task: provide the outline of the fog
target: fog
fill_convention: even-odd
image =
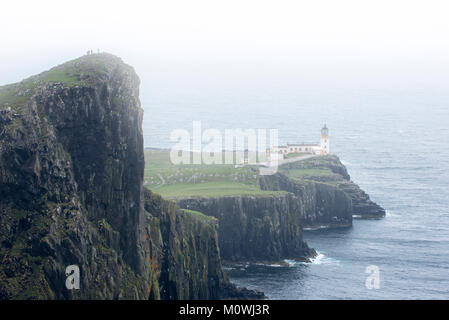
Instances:
[[[2,47],[0,54],[0,85],[17,81],[83,54],[89,49],[109,52],[117,55],[135,67],[142,80],[142,91],[146,92],[158,84],[162,86],[203,84],[208,86],[229,85],[238,86],[242,83],[259,83],[271,85],[293,81],[313,86],[364,85],[431,87],[443,86],[449,79],[449,23],[447,17],[449,6],[446,1],[358,1],[354,0],[326,1],[228,1],[84,1],[3,1],[0,16]]]

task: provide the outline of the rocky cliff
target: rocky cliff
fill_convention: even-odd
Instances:
[[[286,193],[277,195],[261,196],[211,197],[198,197],[179,199],[178,203],[181,207],[200,211],[205,214],[217,218],[219,222],[219,245],[222,258],[229,261],[259,261],[270,262],[277,261],[287,258],[301,260],[306,260],[315,254],[314,250],[309,248],[303,240],[300,216],[302,211],[301,204],[292,193]]]
[[[217,218],[219,222],[218,234],[221,257],[227,261],[256,261],[271,262],[286,259],[307,260],[315,255],[315,251],[307,246],[303,238],[303,228],[322,226],[333,227],[352,226],[352,202],[347,194],[335,187],[320,183],[311,182],[299,183],[282,174],[259,176],[259,184],[262,190],[284,191],[271,195],[247,196],[205,197],[191,197],[176,199],[179,206],[183,208],[197,210],[207,215]]]
[[[352,182],[345,167],[336,156],[325,156],[286,164],[281,166],[278,173],[271,175],[259,175],[258,182],[260,189],[266,191],[274,191],[278,193],[267,196],[188,197],[176,199],[181,208],[197,210],[219,219],[218,236],[222,259],[233,261],[278,261],[285,258],[301,259],[305,260],[314,255],[314,250],[309,248],[303,240],[302,233],[303,228],[331,227],[347,227],[352,225],[353,215],[366,218],[381,217],[385,214],[385,210],[370,200],[368,195]]]
[[[296,184],[312,184],[321,189],[326,188],[335,188],[344,192],[351,200],[351,204],[352,208],[348,210],[353,216],[363,218],[382,218],[385,214],[385,210],[380,206],[371,200],[369,196],[356,184],[351,180],[346,168],[341,162],[337,156],[332,155],[319,157],[308,159],[304,161],[293,162],[280,167],[280,173],[290,178],[290,180]],[[281,187],[280,190],[289,190],[288,186],[286,189]]]
[[[166,299],[210,299],[233,298],[243,299],[250,298],[263,298],[263,293],[253,291],[242,288],[237,288],[230,283],[222,269],[220,254],[218,247],[217,232],[218,221],[199,212],[195,213],[180,209],[174,202],[166,200],[148,190],[145,190],[145,210],[147,222],[147,233],[146,250],[149,254],[148,258],[153,278],[149,283],[153,285],[150,291],[150,297]]]
[[[352,225],[352,215],[353,209],[351,199],[346,193],[332,185],[310,181],[300,181],[292,179],[281,173],[278,173],[273,175],[261,176],[258,182],[262,190],[280,190],[292,193],[292,201],[298,204],[299,217],[302,227],[306,228],[323,227],[344,227]]]
[[[238,297],[247,293],[230,285],[222,271],[214,224],[199,219],[143,189],[142,185],[144,165],[142,131],[141,127],[142,115],[139,99],[139,80],[133,69],[118,58],[108,54],[98,54],[79,58],[13,85],[0,87],[0,299],[132,299],[165,298],[169,299]],[[65,269],[71,264],[80,267],[80,289],[67,290]]]

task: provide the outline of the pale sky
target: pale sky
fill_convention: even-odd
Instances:
[[[1,48],[0,55],[0,85],[17,81],[83,54],[89,49],[106,51],[120,56],[144,77],[148,73],[170,76],[193,73],[218,74],[236,78],[251,75],[256,76],[262,71],[275,74],[301,73],[304,78],[315,79],[326,78],[332,80],[348,78],[353,80],[394,78],[421,81],[449,80],[449,1],[382,0],[370,1],[355,0],[263,1],[235,0],[217,1],[210,0],[106,1],[81,0],[75,1],[7,1],[1,2],[0,19]]]

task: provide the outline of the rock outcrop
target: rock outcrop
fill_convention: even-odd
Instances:
[[[297,181],[279,173],[273,175],[261,176],[258,182],[262,190],[278,190],[290,192],[294,195],[293,199],[298,205],[299,209],[299,217],[302,227],[306,228],[323,227],[344,227],[352,225],[352,202],[349,196],[341,190],[333,186],[322,183],[318,183],[310,181]]]
[[[302,207],[294,195],[290,193],[282,193],[274,195],[261,196],[211,197],[193,197],[178,200],[178,204],[183,208],[196,210],[218,219],[219,223],[218,235],[221,258],[230,261],[260,261],[269,262],[278,261],[286,258],[304,260],[314,256],[315,251],[307,246],[302,237],[301,217]]]
[[[385,216],[385,210],[380,206],[371,200],[368,194],[362,190],[359,186],[351,181],[345,181],[338,184],[337,187],[344,192],[351,198],[353,210],[352,211],[353,217],[357,218],[370,219],[377,219],[381,218]]]
[[[141,127],[142,115],[139,98],[139,80],[133,69],[118,58],[108,54],[85,56],[18,83],[0,88],[0,299],[175,299],[220,298],[237,295],[241,292],[231,285],[223,273],[217,245],[216,227],[182,211],[173,203],[165,201],[142,188],[144,165],[142,131]],[[80,270],[80,285],[78,290],[67,290],[65,268],[70,265],[78,265]]]
[[[305,161],[300,161],[291,163],[281,166],[280,170],[282,174],[289,176],[295,183],[314,183],[321,188],[326,185],[329,188],[336,188],[344,192],[351,200],[352,209],[350,211],[354,217],[365,218],[381,218],[385,216],[385,210],[380,206],[371,200],[369,196],[356,184],[351,180],[346,168],[341,162],[337,156],[332,155],[322,157],[312,158]],[[304,175],[299,179],[295,179],[294,174],[290,175],[290,172],[295,172],[295,170],[309,170],[312,169],[310,173]],[[320,171],[329,171],[325,174],[313,174]]]
[[[258,182],[260,189],[266,191],[274,191],[273,195],[255,196],[197,197],[184,197],[176,200],[180,207],[196,210],[218,219],[219,223],[218,233],[221,256],[225,261],[277,261],[287,258],[305,260],[314,255],[314,250],[309,248],[303,240],[303,228],[334,227],[347,227],[352,226],[353,215],[368,218],[384,216],[385,210],[370,200],[368,195],[352,182],[346,169],[336,156],[325,156],[287,164],[280,167],[278,173],[271,175],[259,175]]]
[[[147,237],[145,252],[150,253],[147,259],[150,263],[151,273],[154,278],[150,282],[150,297],[165,299],[217,299],[228,298],[245,299],[249,298],[260,299],[264,297],[263,293],[236,287],[230,283],[222,269],[221,261],[216,231],[218,224],[217,220],[200,214],[195,215],[180,209],[174,202],[166,200],[148,190],[145,190],[145,207],[147,223]]]

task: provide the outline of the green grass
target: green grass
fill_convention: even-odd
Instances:
[[[285,155],[285,157],[286,159],[298,157],[306,155],[310,155],[310,153],[306,153],[299,152],[295,153],[290,153]]]
[[[69,67],[57,67],[46,72],[42,74],[39,78],[40,81],[47,83],[61,83],[69,87],[71,87],[84,84],[79,78],[78,72],[74,66]]]
[[[0,106],[11,107],[16,110],[25,104],[36,91],[37,88],[42,85],[52,83],[61,83],[66,86],[70,87],[78,85],[82,85],[82,82],[78,79],[77,72],[73,66],[66,66],[62,65],[40,74],[26,79],[18,83],[13,84],[0,87]]]
[[[318,177],[330,176],[334,174],[332,172],[330,169],[326,168],[318,168],[316,169],[299,169],[281,170],[281,172],[292,178],[303,178],[307,176]]]
[[[212,222],[217,222],[218,220],[217,218],[210,216],[204,214],[198,211],[186,209],[180,209],[184,212],[192,215],[196,218],[203,221]]]
[[[108,70],[112,68],[120,62],[119,58],[113,56],[105,53],[103,54],[95,54],[78,58],[62,64],[40,74],[27,78],[20,82],[0,87],[0,108],[10,107],[16,111],[19,111],[31,96],[36,93],[37,88],[46,84],[56,83],[60,83],[66,87],[83,86],[89,85],[89,81],[85,79],[102,77]]]
[[[163,150],[145,150],[145,177],[144,181],[146,186],[151,187],[158,187],[165,184],[194,184],[217,181],[232,182],[237,182],[252,186],[256,185],[258,174],[258,170],[247,166],[235,169],[234,165],[204,164],[197,165],[195,164],[173,164],[170,160],[170,156],[169,151]]]
[[[321,183],[325,183],[331,185],[337,185],[344,180],[342,176],[336,173],[331,170],[332,163],[334,159],[328,156],[323,156],[321,157],[316,157],[308,159],[298,162],[291,163],[280,166],[279,172],[299,182],[313,181],[317,181]]]
[[[278,191],[264,191],[255,186],[246,185],[238,182],[215,181],[211,182],[208,182],[196,184],[176,184],[164,185],[158,188],[153,188],[153,191],[169,199],[177,199],[187,197],[211,197],[234,196],[261,196],[265,195],[282,194],[286,192]]]
[[[22,95],[18,95],[20,87],[12,85],[6,85],[8,86],[4,86],[0,87],[0,106],[10,107],[14,108],[17,106],[23,105],[31,96],[32,92],[28,91]]]
[[[277,194],[280,192],[272,191],[264,191],[259,188],[257,183],[258,175],[258,169],[248,166],[237,168],[233,165],[203,164],[199,165],[187,164],[182,164],[176,165],[171,162],[169,151],[165,150],[147,150],[145,152],[145,166],[144,185],[155,192],[167,198],[173,199],[185,197],[198,196],[213,197],[228,196],[251,195],[264,195]]]

